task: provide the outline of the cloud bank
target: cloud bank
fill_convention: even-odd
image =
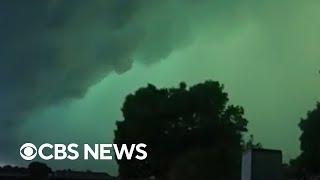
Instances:
[[[134,61],[140,61],[147,64],[151,64],[168,56],[173,50],[182,46],[187,36],[188,31],[187,24],[183,15],[175,1],[169,1],[139,0],[135,1],[127,0],[112,0],[108,1],[100,0],[89,1],[81,0],[51,0],[47,1],[37,0],[23,1],[7,0],[0,3],[0,39],[0,81],[1,85],[0,94],[1,98],[0,109],[1,121],[12,123],[26,116],[31,111],[67,100],[84,96],[88,88],[96,83],[111,72],[122,73],[128,71]]]
[[[258,87],[267,87],[260,92],[271,101],[269,112],[264,109],[261,114],[258,108],[254,112],[261,121],[252,121],[249,125],[257,126],[257,124],[270,125],[269,119],[287,120],[292,118],[278,116],[272,103],[278,103],[280,98],[285,102],[282,96],[277,97],[273,92],[288,94],[287,89],[294,89],[299,93],[311,94],[313,88],[303,88],[307,84],[313,84],[314,81],[307,82],[309,74],[318,72],[320,54],[319,50],[320,42],[319,34],[320,2],[315,0],[270,0],[266,1],[256,0],[46,0],[30,0],[26,1],[12,0],[1,0],[0,6],[0,148],[0,157],[16,161],[18,155],[12,155],[22,135],[17,135],[17,127],[26,125],[25,120],[33,112],[74,99],[82,98],[90,88],[111,73],[124,73],[131,69],[133,62],[151,65],[164,59],[177,52],[184,63],[170,64],[169,71],[176,73],[170,76],[165,69],[159,76],[169,79],[184,74],[188,75],[186,81],[210,77],[219,80],[232,79],[230,84],[237,88],[246,88],[236,92],[245,94],[239,104],[248,101],[255,92],[259,97]],[[65,118],[56,122],[50,113],[48,121],[55,125],[64,122]],[[220,76],[195,76],[199,73],[206,74],[214,72]],[[37,126],[42,119],[34,119],[30,126]],[[27,139],[44,133],[40,131],[25,137]],[[130,83],[120,87],[127,90],[132,89]],[[254,106],[260,105],[261,101],[254,101]],[[107,106],[108,115],[114,113]],[[151,77],[147,76],[145,81],[152,81]],[[289,86],[281,89],[279,84]],[[79,110],[71,113],[80,114]],[[297,99],[295,94],[290,98]],[[268,137],[269,132],[263,134]],[[77,118],[74,123],[79,123]],[[48,131],[48,136],[53,137]]]

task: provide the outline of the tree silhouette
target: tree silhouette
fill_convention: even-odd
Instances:
[[[256,149],[262,149],[263,147],[261,143],[255,143],[254,138],[255,137],[251,134],[248,140],[245,144],[244,148],[246,148],[243,150]]]
[[[33,162],[29,164],[28,169],[30,173],[32,179],[35,180],[44,180],[48,179],[48,176],[50,172],[52,172],[51,168],[49,168],[46,164],[38,162]]]
[[[185,83],[181,83],[179,88],[166,88],[160,89],[150,84],[146,87],[139,89],[133,94],[127,96],[122,109],[124,120],[117,122],[117,128],[114,143],[119,144],[147,143],[148,158],[142,161],[136,160],[118,160],[120,177],[148,177],[152,176],[161,178],[171,176],[175,179],[186,178],[179,175],[179,173],[188,170],[191,178],[196,175],[215,174],[215,179],[219,179],[218,175],[223,179],[232,179],[239,177],[240,169],[240,158],[244,143],[242,139],[242,135],[246,130],[247,120],[243,117],[244,111],[242,107],[228,104],[228,94],[222,90],[224,87],[217,82],[213,81],[207,81],[188,88]],[[209,173],[205,173],[205,169],[208,169]],[[195,161],[197,158],[197,162],[193,163],[190,161]]]
[[[301,136],[300,137],[300,147],[302,152],[300,156],[294,161],[292,162],[298,164],[299,167],[309,173],[320,173],[320,142],[319,140],[320,136],[319,132],[320,126],[320,103],[317,103],[317,105],[315,109],[311,111],[309,111],[306,118],[305,119],[301,119],[299,126],[302,132]]]

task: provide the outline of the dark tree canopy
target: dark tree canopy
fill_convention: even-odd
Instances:
[[[43,180],[48,179],[48,174],[52,172],[51,168],[46,165],[46,164],[39,162],[33,162],[29,164],[28,169],[30,173],[32,178],[35,179],[39,179]]]
[[[119,174],[123,177],[147,177],[152,176],[159,177],[172,176],[184,179],[192,178],[196,173],[199,178],[199,173],[205,176],[206,172],[201,168],[203,172],[195,172],[188,171],[192,169],[196,171],[198,167],[185,166],[190,165],[195,166],[199,165],[206,166],[210,174],[215,174],[215,179],[219,179],[219,175],[223,179],[232,179],[232,176],[238,175],[240,170],[239,165],[243,143],[242,135],[246,130],[247,121],[243,116],[245,110],[241,107],[228,104],[228,95],[223,89],[225,88],[219,82],[211,81],[207,81],[188,88],[185,83],[181,83],[179,88],[164,88],[160,89],[150,84],[146,87],[139,89],[133,94],[128,95],[125,101],[122,109],[124,120],[117,122],[117,128],[114,142],[118,144],[147,143],[148,158],[144,161],[126,160],[122,160],[118,161],[119,167]],[[179,173],[187,171],[190,172],[190,175]],[[196,159],[201,162],[190,163]],[[181,177],[181,175],[187,176],[189,177]]]
[[[320,103],[317,103],[317,105],[315,109],[311,111],[309,111],[306,118],[302,119],[299,125],[300,129],[301,129],[302,133],[300,137],[300,147],[302,152],[300,156],[296,159],[296,163],[298,163],[300,167],[301,168],[305,169],[308,173],[320,173],[320,135],[319,131],[320,127]]]

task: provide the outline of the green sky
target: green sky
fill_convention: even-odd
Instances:
[[[320,65],[320,1],[306,0],[258,1],[252,0],[240,1],[208,1],[202,5],[191,8],[191,5],[181,7],[180,11],[183,11],[189,20],[185,29],[172,29],[178,31],[163,40],[161,34],[157,34],[155,30],[165,28],[165,24],[154,22],[153,16],[141,16],[147,13],[161,15],[168,17],[176,13],[169,10],[164,13],[161,8],[156,12],[143,11],[140,18],[148,32],[151,32],[145,42],[144,50],[139,49],[132,55],[135,60],[131,69],[119,74],[112,72],[90,88],[83,98],[70,101],[64,101],[33,113],[15,132],[15,139],[21,143],[31,139],[36,143],[51,142],[56,143],[60,142],[95,143],[112,143],[115,121],[121,119],[120,109],[126,95],[151,82],[159,87],[167,87],[176,86],[181,80],[190,85],[210,79],[222,82],[230,96],[231,103],[243,106],[246,112],[246,116],[249,121],[249,132],[255,136],[255,140],[262,143],[265,148],[282,149],[285,161],[299,154],[299,136],[300,132],[297,126],[300,120],[308,111],[314,107],[320,96],[320,77],[319,73]],[[99,161],[79,162],[50,162],[50,166],[65,168],[104,170],[116,174],[115,162]],[[63,51],[57,58],[63,59],[82,57],[82,52],[73,53]],[[174,47],[169,55],[162,55],[160,48],[169,44]],[[146,58],[156,56],[162,57],[160,61],[146,63]],[[94,33],[94,38],[104,37],[99,28]],[[175,23],[183,23],[184,18],[180,16]],[[79,21],[90,21],[81,17]],[[66,49],[69,43],[65,43]]]
[[[202,41],[181,51],[174,53],[166,59],[152,66],[146,66],[136,63],[131,70],[122,75],[112,74],[90,89],[86,96],[82,99],[67,103],[59,107],[53,107],[45,112],[39,113],[29,120],[20,132],[24,134],[31,134],[32,138],[38,142],[68,142],[72,141],[86,143],[112,143],[115,121],[121,119],[120,109],[126,95],[149,83],[153,83],[160,87],[168,87],[175,86],[181,81],[186,81],[189,85],[209,79],[219,80],[224,83],[229,94],[232,103],[242,105],[246,111],[246,116],[249,121],[249,132],[255,135],[255,140],[261,142],[265,148],[271,148],[283,150],[285,160],[296,156],[299,152],[299,130],[297,125],[301,117],[305,116],[306,112],[314,107],[316,102],[319,98],[320,87],[319,83],[320,79],[316,71],[320,64],[311,61],[275,62],[271,64],[251,58],[252,54],[250,49],[246,49],[242,43],[246,43],[252,39],[242,36],[238,42],[227,42],[223,45]],[[80,163],[67,162],[70,167],[81,169],[92,168],[99,170],[107,169],[114,173],[116,172],[114,162],[96,162]],[[48,128],[47,133],[37,136],[35,129]],[[55,162],[51,162],[59,167],[66,166]],[[237,51],[229,52],[229,45]],[[64,124],[63,128],[58,124]]]

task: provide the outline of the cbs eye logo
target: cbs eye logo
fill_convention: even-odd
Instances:
[[[20,153],[21,157],[25,160],[29,160],[28,161],[32,160],[36,157],[37,153],[37,149],[35,145],[31,143],[26,143],[22,145],[20,149]]]

